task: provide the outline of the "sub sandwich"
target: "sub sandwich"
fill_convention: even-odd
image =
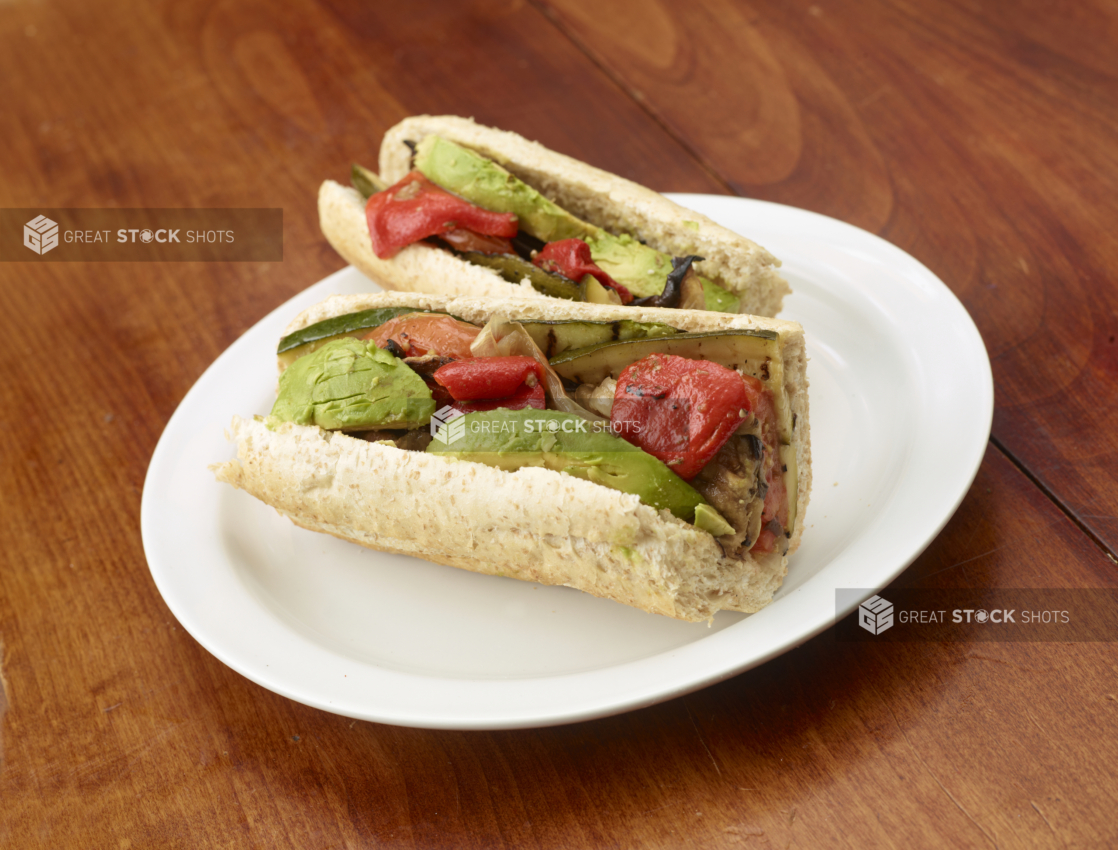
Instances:
[[[416,116],[388,130],[380,147],[379,174],[354,164],[351,189],[328,179],[321,186],[318,200],[321,227],[329,242],[344,258],[386,289],[438,294],[507,297],[539,296],[614,305],[659,307],[776,316],[790,288],[778,272],[779,261],[761,246],[646,188],[553,151],[510,132],[488,128],[461,117]]]
[[[271,415],[233,420],[237,459],[212,466],[217,478],[257,497],[297,524],[369,547],[484,573],[574,588],[655,613],[690,621],[708,620],[720,609],[755,612],[770,602],[801,539],[811,482],[806,363],[802,328],[794,322],[665,308],[603,306],[539,299],[503,300],[387,292],[333,297],[295,317],[278,345],[279,387]]]

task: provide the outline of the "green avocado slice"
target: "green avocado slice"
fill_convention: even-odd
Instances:
[[[418,143],[415,154],[415,168],[437,185],[488,211],[517,214],[521,229],[546,242],[575,238],[584,238],[601,230],[581,220],[561,208],[492,160],[436,135],[428,135]]]
[[[268,420],[270,425],[285,422],[317,426],[329,430],[368,430],[382,428],[415,428],[428,423],[436,405],[423,379],[400,360],[372,343],[346,337],[330,341],[314,352],[295,361],[279,378],[279,393]]]
[[[593,261],[615,280],[622,284],[637,298],[661,294],[672,266],[670,257],[627,234],[614,235],[571,214],[495,162],[475,152],[436,135],[428,135],[417,144],[414,167],[437,185],[487,210],[517,214],[524,231],[546,242],[575,238],[583,239],[590,248]],[[711,281],[703,279],[707,310],[738,313],[741,299]],[[578,295],[556,290],[559,285],[542,286],[530,276],[534,286],[545,294],[578,300]],[[494,268],[494,262],[470,256],[469,261]]]
[[[542,467],[562,472],[616,490],[635,495],[643,502],[657,509],[666,509],[683,521],[694,522],[696,506],[708,504],[700,494],[658,459],[601,427],[572,414],[534,409],[498,410],[471,413],[448,423],[427,448],[427,452],[513,471],[525,467]]]
[[[700,277],[704,292],[705,300],[705,309],[714,312],[723,312],[735,314],[739,313],[741,308],[741,301],[740,297],[715,284],[706,278]]]
[[[669,256],[642,243],[628,234],[617,236],[603,230],[584,239],[590,248],[593,261],[605,272],[628,289],[635,298],[658,295],[663,291],[668,274],[672,271],[672,264]]]

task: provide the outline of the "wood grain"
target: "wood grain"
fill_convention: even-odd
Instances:
[[[1118,10],[1111,2],[1076,3],[1074,15],[1063,5],[952,2],[738,2],[706,0],[685,5],[631,0],[610,4],[608,14],[581,0],[538,0],[545,11],[706,166],[741,194],[812,209],[876,232],[925,262],[960,297],[979,326],[992,360],[997,390],[994,438],[1111,550],[1118,554],[1118,392],[1118,294],[1111,272],[1118,260],[1114,197],[1118,194],[1118,161],[1112,141],[1118,126],[1118,61],[1113,46]]]
[[[507,2],[362,4],[305,0],[84,4],[0,4],[1,205],[283,207],[285,261],[271,264],[0,264],[0,516],[0,847],[1044,847],[1116,845],[1115,664],[1112,644],[843,644],[828,632],[763,667],[679,700],[617,717],[555,729],[484,733],[430,732],[352,721],[299,705],[248,682],[203,650],[172,618],[148,575],[139,530],[140,489],[156,440],[183,395],[220,352],[274,306],[341,265],[318,232],[313,197],[320,179],[342,177],[350,160],[370,161],[382,131],[407,113],[447,111],[473,115],[659,188],[703,192],[734,190],[827,212],[876,230],[922,258],[955,288],[978,320],[996,361],[999,441],[1104,540],[1117,496],[1109,421],[1118,373],[1107,265],[1115,258],[1103,211],[1113,190],[1112,106],[1103,95],[1112,76],[1113,13],[1090,3],[1063,17],[1040,5],[1011,16],[962,4],[758,5],[699,3],[685,20],[668,4],[619,21],[624,40],[594,28],[624,5]],[[958,515],[901,580],[909,586],[1114,586],[1114,563],[1003,454],[992,448]]]

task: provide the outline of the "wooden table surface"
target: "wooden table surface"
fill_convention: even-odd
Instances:
[[[354,721],[300,705],[249,682],[204,651],[176,622],[149,576],[139,529],[141,487],[158,436],[188,389],[219,353],[274,307],[343,264],[317,230],[316,187],[355,160],[371,162],[383,131],[409,113],[469,114],[658,189],[749,196],[813,210],[868,229],[917,257],[947,283],[974,317],[990,354],[997,390],[993,434],[978,476],[957,515],[897,584],[928,587],[1115,587],[1118,515],[1118,4],[951,0],[640,1],[636,0],[435,0],[391,4],[314,0],[183,0],[174,3],[17,0],[0,5],[0,207],[283,207],[283,263],[0,263],[0,431],[4,453],[0,479],[0,847],[64,847],[1118,847],[1118,654],[1113,643],[841,643],[827,633],[735,679],[648,709],[566,727],[506,732],[427,731]]]

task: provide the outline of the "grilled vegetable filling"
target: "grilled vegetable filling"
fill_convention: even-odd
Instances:
[[[601,303],[650,305],[737,313],[741,299],[699,274],[690,266],[704,258],[694,256],[673,258],[646,245],[629,234],[615,234],[575,217],[494,161],[434,134],[414,145],[414,170],[391,187],[366,168],[352,166],[352,184],[367,198],[366,217],[375,254],[386,260],[407,246],[424,240],[452,252],[465,261],[494,270],[507,282],[518,284],[526,280],[539,292],[555,297]]]
[[[511,469],[540,465],[631,494],[712,534],[729,557],[786,552],[795,520],[797,480],[790,413],[776,333],[750,330],[691,334],[657,323],[564,321],[515,323],[497,317],[483,328],[444,313],[388,308],[339,316],[304,328],[282,339],[278,350],[286,365],[269,423],[291,421],[346,432],[357,438]]]

